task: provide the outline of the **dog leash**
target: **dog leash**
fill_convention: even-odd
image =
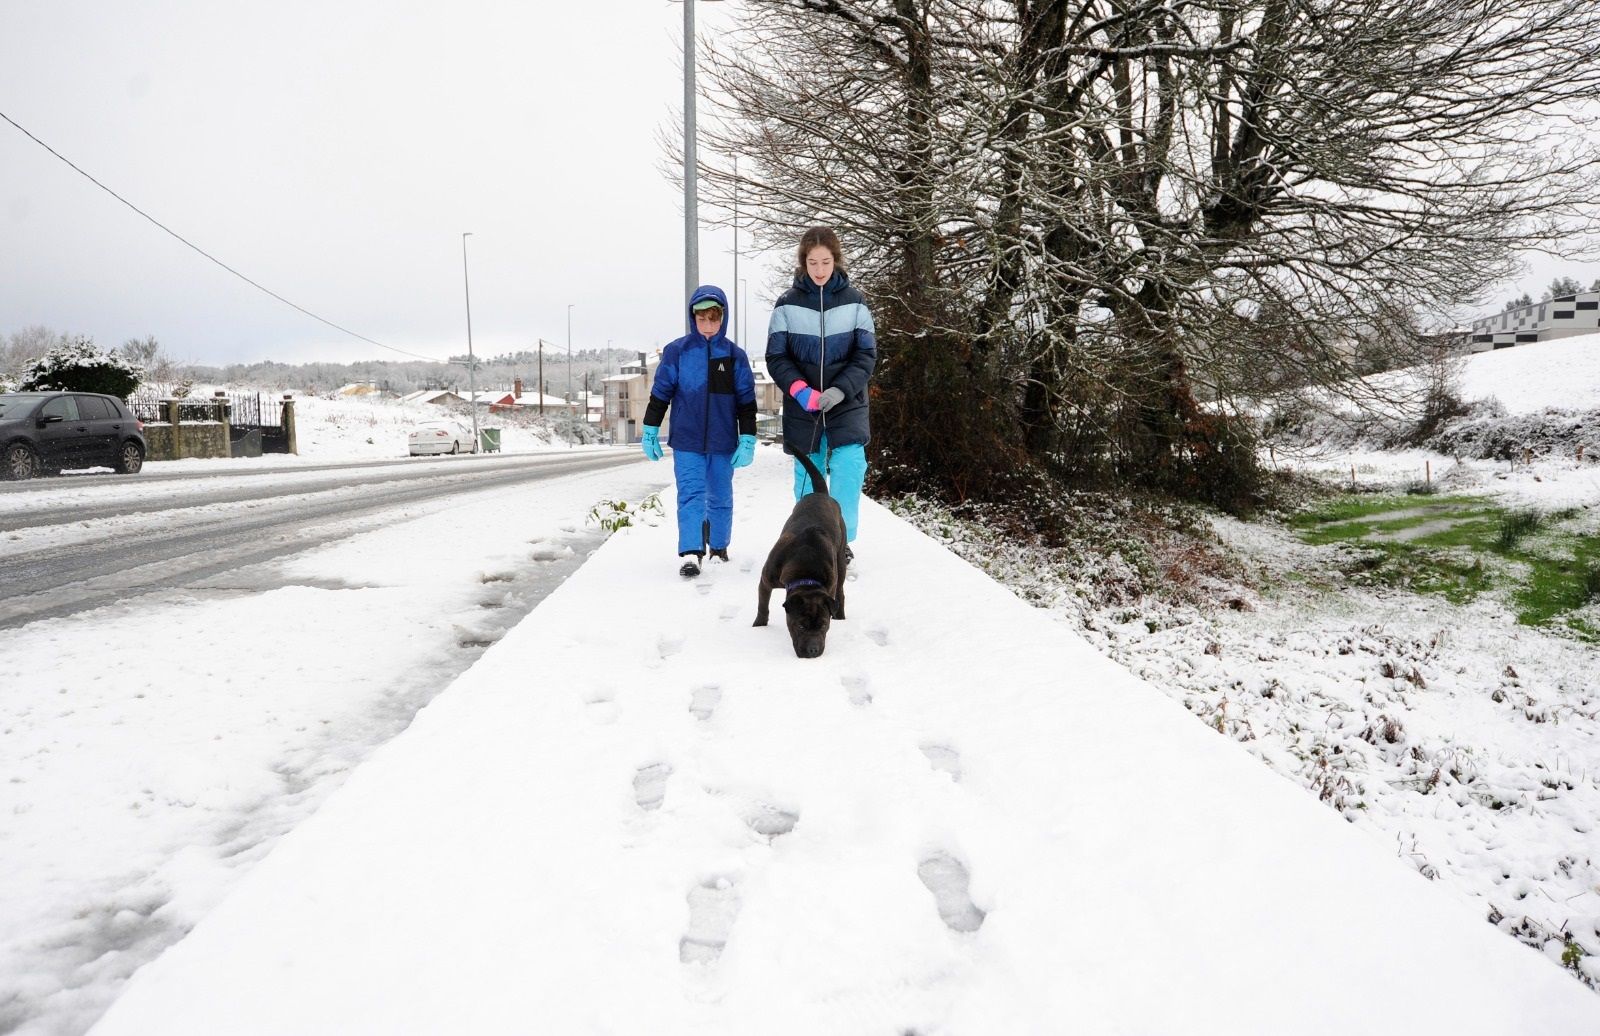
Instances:
[[[824,429],[826,417],[825,413],[819,412],[814,423],[814,432],[810,448],[807,452],[808,457],[812,456],[817,452],[817,448]],[[831,476],[831,447],[825,456],[822,471],[825,476]]]

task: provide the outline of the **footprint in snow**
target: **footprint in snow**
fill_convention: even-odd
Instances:
[[[688,892],[689,920],[687,930],[680,942],[680,963],[710,964],[717,960],[726,945],[739,909],[739,899],[733,882],[726,878],[711,878],[693,888]]]
[[[739,561],[739,571],[744,574],[747,574],[753,570],[754,559],[750,557],[745,557]]]
[[[570,546],[562,544],[546,542],[540,545],[530,552],[530,560],[545,563],[553,562],[562,558],[571,556],[573,552]]]
[[[637,770],[633,782],[635,801],[641,810],[652,811],[660,808],[664,800],[666,785],[673,771],[670,763],[660,762],[644,765]]]
[[[693,690],[689,710],[697,719],[703,722],[711,718],[720,702],[722,694],[719,686],[707,684],[697,687]]]
[[[940,918],[951,929],[958,932],[971,932],[979,930],[987,915],[974,904],[969,895],[969,872],[960,861],[945,853],[935,853],[922,861],[918,868],[918,874],[924,885],[933,893]]]
[[[600,689],[589,693],[585,699],[585,714],[590,721],[598,725],[607,725],[616,721],[620,715],[620,708],[614,700],[613,694],[610,690]]]
[[[799,818],[798,811],[787,810],[767,803],[753,803],[745,815],[745,823],[756,833],[768,838],[773,838],[790,833],[798,822]]]
[[[680,637],[661,636],[658,640],[658,652],[660,659],[665,660],[681,652],[684,646],[684,639]]]
[[[740,610],[737,605],[726,605],[719,612],[719,620],[725,622],[730,621],[736,618]]]
[[[712,591],[712,586],[710,582],[702,579],[696,582],[695,587],[697,593],[701,596],[708,596]]]
[[[959,782],[962,777],[961,759],[958,751],[948,746],[932,743],[920,745],[922,752],[935,770],[947,773],[954,781]]]
[[[876,627],[867,629],[866,634],[870,640],[879,646],[884,647],[888,646],[889,640],[889,633],[887,629],[880,627]]]
[[[872,704],[873,698],[868,686],[869,680],[865,675],[861,674],[843,676],[840,681],[848,694],[850,703],[855,706],[861,707]]]

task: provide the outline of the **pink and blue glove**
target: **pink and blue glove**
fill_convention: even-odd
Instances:
[[[664,455],[663,450],[659,442],[659,426],[651,426],[645,425],[643,429],[641,444],[642,451],[647,458],[653,461],[659,461]]]
[[[822,394],[813,389],[802,380],[796,380],[788,389],[789,394],[808,412],[816,412],[822,409],[821,401]]]
[[[756,445],[756,436],[748,434],[740,434],[738,444],[732,458],[732,467],[737,468],[747,466],[753,462]]]

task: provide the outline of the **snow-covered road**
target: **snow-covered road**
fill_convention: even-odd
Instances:
[[[134,478],[67,478],[11,487],[0,495],[0,567],[20,563],[24,551],[58,552],[64,564],[88,558],[109,533],[132,557],[143,557],[162,594],[115,593],[76,614],[31,621],[0,633],[0,1020],[0,1031],[40,1036],[82,1032],[100,1015],[130,973],[184,934],[285,833],[310,814],[370,751],[406,727],[415,713],[577,567],[601,539],[585,515],[600,499],[637,498],[659,487],[668,473],[625,450],[561,451],[543,456],[444,459],[361,466],[288,467],[246,475],[224,461],[206,479]],[[308,534],[274,542],[271,527],[240,537],[240,523],[321,501],[331,506]],[[384,486],[344,485],[382,470],[412,476],[394,489],[406,494],[442,478],[457,491],[424,499],[386,498]],[[49,523],[62,507],[81,508],[94,518],[30,527],[29,514]],[[206,526],[229,528],[238,548],[207,545]],[[598,462],[621,465],[589,474],[556,468]],[[198,497],[243,493],[229,502],[193,507]],[[18,585],[9,579],[0,591],[0,607],[13,603]],[[533,660],[522,678],[537,683],[550,675]]]
[[[312,473],[282,469],[269,478],[219,474],[202,481],[146,485],[137,480],[87,481],[64,502],[49,492],[0,496],[0,587],[0,628],[10,627],[223,577],[241,569],[430,512],[455,509],[467,495],[637,462],[629,451],[609,451],[489,458],[404,466],[355,466]],[[473,526],[464,524],[457,536],[470,537]]]

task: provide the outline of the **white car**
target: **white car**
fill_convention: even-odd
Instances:
[[[411,456],[439,454],[476,453],[477,449],[470,429],[453,420],[436,420],[419,423],[409,432],[409,452]]]

